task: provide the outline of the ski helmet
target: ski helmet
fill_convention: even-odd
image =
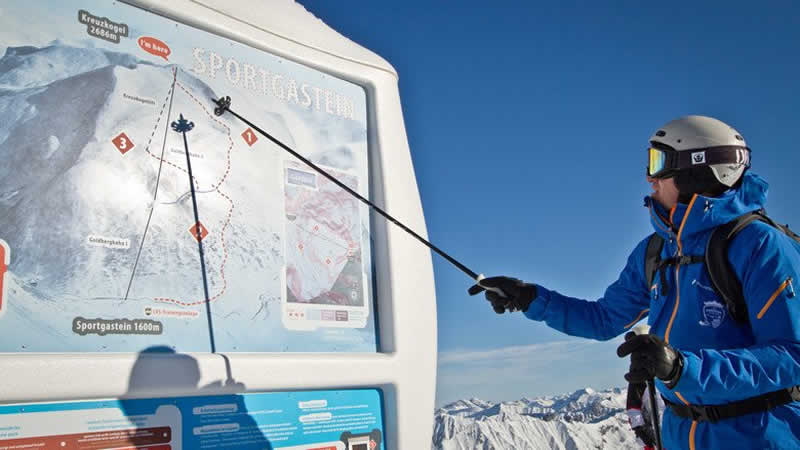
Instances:
[[[659,128],[650,138],[648,175],[655,178],[664,178],[675,176],[678,188],[683,194],[704,192],[708,190],[715,191],[711,185],[717,185],[723,190],[732,187],[741,177],[750,164],[750,151],[743,137],[732,127],[719,120],[705,116],[691,115],[674,120]]]

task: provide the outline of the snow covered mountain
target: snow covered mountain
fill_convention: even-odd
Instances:
[[[628,425],[625,410],[626,390],[618,388],[599,392],[586,388],[567,395],[529,399],[525,398],[511,402],[492,403],[477,399],[461,400],[447,405],[436,410],[432,450],[456,450],[479,449],[487,450],[614,449],[641,449]]]

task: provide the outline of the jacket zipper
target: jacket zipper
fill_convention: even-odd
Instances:
[[[680,281],[679,277],[680,273],[680,263],[676,263],[675,268],[675,274],[676,294],[675,305],[669,322],[666,329],[664,339],[667,344],[669,344],[669,336],[673,324],[677,314],[680,300]],[[676,239],[678,251],[677,254],[678,257],[682,256],[682,248],[681,237],[683,229],[695,202],[697,198],[697,194],[694,194],[691,199],[681,222]]]
[[[788,277],[778,288],[771,296],[765,304],[757,315],[757,319],[761,319],[777,298],[782,292],[788,288],[788,297],[791,298],[795,297],[795,293],[792,282],[793,281],[792,277]]]
[[[669,335],[678,310],[680,299],[680,263],[676,263],[675,268],[675,274],[676,296],[674,308],[666,329],[664,339],[667,344],[669,344]],[[682,256],[682,248],[681,237],[684,226],[688,218],[698,194],[694,194],[691,199],[682,220],[676,236],[676,241],[678,250],[676,257]],[[688,438],[690,450],[695,450],[695,436],[697,425],[697,421],[692,421]],[[675,392],[676,396],[688,406],[690,404],[681,396],[679,392]],[[670,216],[671,219],[675,209],[672,209]],[[675,229],[673,223],[671,229]]]

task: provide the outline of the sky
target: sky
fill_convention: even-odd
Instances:
[[[767,211],[780,222],[800,225],[798,204],[800,156],[795,134],[800,127],[800,59],[800,5],[786,1],[764,2],[616,2],[406,1],[400,2],[299,0],[310,11],[345,36],[387,59],[397,71],[406,128],[430,240],[477,272],[512,276],[580,298],[596,300],[619,274],[632,248],[652,231],[642,199],[651,192],[643,174],[649,136],[667,121],[689,114],[711,115],[740,130],[752,150],[753,171],[771,183]],[[493,401],[566,393],[582,388],[624,387],[625,362],[614,355],[620,338],[605,343],[569,337],[518,314],[496,315],[481,296],[468,297],[469,278],[434,254],[438,320],[437,405],[470,396]]]

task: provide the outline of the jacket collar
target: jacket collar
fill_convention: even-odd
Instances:
[[[645,198],[645,205],[650,209],[651,221],[656,232],[667,238],[675,234],[680,230],[682,237],[702,232],[727,223],[742,215],[764,208],[766,201],[768,189],[768,183],[761,177],[748,171],[744,175],[741,185],[735,189],[730,189],[718,197],[707,197],[697,194],[689,204],[678,203],[673,211],[668,211],[661,205],[649,196]]]

